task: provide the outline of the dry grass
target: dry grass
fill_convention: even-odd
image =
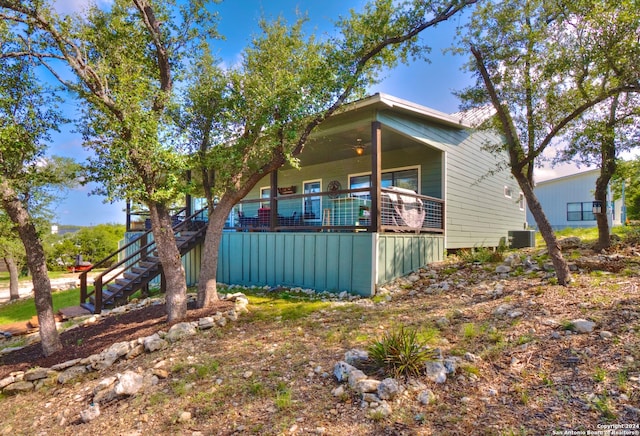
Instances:
[[[637,409],[640,398],[640,294],[636,256],[629,265],[631,272],[613,274],[586,272],[578,275],[570,287],[558,287],[536,274],[500,279],[488,265],[443,264],[428,270],[416,283],[399,282],[392,287],[390,301],[320,302],[293,298],[288,294],[250,296],[251,312],[223,329],[206,331],[167,350],[122,362],[100,376],[163,364],[171,376],[136,397],[120,400],[102,407],[102,414],[88,425],[76,422],[80,410],[86,409],[98,379],[88,378],[69,386],[57,386],[0,400],[1,434],[132,435],[253,434],[266,435],[291,434],[366,435],[393,434],[464,434],[527,435],[550,434],[555,430],[597,430],[600,423],[638,423]],[[393,414],[387,419],[370,419],[355,395],[331,396],[337,383],[330,373],[349,348],[365,348],[389,330],[401,326],[412,327],[447,356],[462,356],[469,351],[482,359],[465,363],[443,386],[422,380],[438,399],[427,407],[416,402],[416,393],[409,391],[392,402]],[[562,327],[577,317],[596,321],[597,328],[593,334],[567,334]],[[523,312],[519,317],[493,315],[501,304]],[[180,423],[179,416],[184,411],[191,412],[192,420]],[[606,329],[614,336],[603,340],[598,333]],[[436,285],[446,280],[450,286],[446,292]],[[448,323],[435,323],[446,316]]]

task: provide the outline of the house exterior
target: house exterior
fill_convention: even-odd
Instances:
[[[554,230],[559,230],[570,227],[576,228],[593,227],[597,226],[596,218],[593,212],[595,184],[600,172],[598,168],[552,179],[536,183],[534,190],[543,210]],[[613,226],[621,224],[622,208],[622,201],[618,200],[607,205],[609,221]],[[527,223],[533,228],[538,228],[531,212],[527,209]]]
[[[501,142],[500,136],[472,128],[476,114],[447,114],[384,94],[376,94],[347,106],[324,122],[311,138],[301,155],[299,168],[285,167],[265,176],[229,216],[220,247],[218,278],[221,283],[264,286],[291,286],[339,292],[346,291],[365,296],[374,295],[378,286],[433,262],[442,261],[447,250],[506,244],[509,231],[523,229],[525,225],[524,197],[504,164],[506,157],[490,153],[484,146]],[[183,256],[189,283],[194,285],[198,278],[201,250],[197,248]],[[193,199],[191,209],[196,211],[203,202]]]

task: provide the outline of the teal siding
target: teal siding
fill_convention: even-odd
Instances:
[[[378,268],[377,280],[378,284],[383,284],[416,270],[430,263],[443,260],[445,248],[444,243],[444,237],[439,235],[415,235],[393,234],[380,234],[378,237]]]
[[[224,232],[221,239],[218,267],[218,282],[248,286],[284,286],[299,287],[336,292],[346,291],[363,296],[371,296],[374,285],[371,280],[374,275],[372,267],[374,233],[276,233]],[[433,262],[443,260],[444,238],[438,235],[390,234],[378,234],[378,263],[377,284],[383,284]],[[198,280],[202,247],[198,246],[182,257],[188,286],[195,286]],[[140,233],[133,232],[125,234],[125,243],[137,237]],[[152,283],[160,284],[158,278]]]
[[[248,286],[292,286],[339,292],[344,291],[367,296],[372,292],[372,234],[364,233],[261,233],[239,232],[223,234],[220,249],[220,259],[218,267],[218,280],[223,283],[238,284]]]

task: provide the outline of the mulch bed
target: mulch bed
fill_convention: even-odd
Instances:
[[[166,330],[170,327],[166,321],[165,305],[151,305],[140,309],[130,311],[120,314],[106,316],[91,324],[84,324],[61,333],[60,338],[63,345],[63,350],[46,357],[42,354],[42,345],[38,342],[0,357],[0,380],[15,371],[24,371],[30,368],[39,367],[48,368],[57,364],[78,358],[83,358],[99,353],[114,343],[134,340],[138,338],[148,336],[160,330]],[[187,312],[187,317],[182,321],[195,321],[203,317],[233,309],[234,303],[226,301],[218,301],[213,306],[202,309],[196,309],[194,304],[190,303]]]

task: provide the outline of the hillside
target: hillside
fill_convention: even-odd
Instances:
[[[386,286],[374,299],[329,299],[291,290],[245,290],[250,300],[249,311],[227,325],[200,331],[161,350],[121,360],[101,372],[88,373],[67,383],[47,382],[38,390],[0,398],[0,434],[130,435],[287,434],[364,435],[390,434],[421,435],[461,434],[534,435],[568,431],[597,431],[612,425],[629,425],[632,432],[640,419],[640,258],[637,246],[620,244],[617,249],[605,254],[594,253],[584,246],[565,244],[564,251],[575,267],[574,282],[566,288],[554,284],[553,274],[546,271],[544,250],[532,249],[507,254],[507,259],[467,257],[453,258]],[[363,349],[400,326],[418,329],[420,339],[436,350],[448,365],[445,381],[432,374],[400,381],[401,393],[381,406],[375,397],[363,397],[335,379],[334,366],[352,349]],[[142,375],[155,374],[140,392],[99,402],[96,398],[101,381],[128,371]],[[94,401],[100,403],[100,414],[84,423],[80,417]],[[115,331],[106,331],[102,339],[105,347],[122,339]],[[367,372],[380,380],[385,376]]]

